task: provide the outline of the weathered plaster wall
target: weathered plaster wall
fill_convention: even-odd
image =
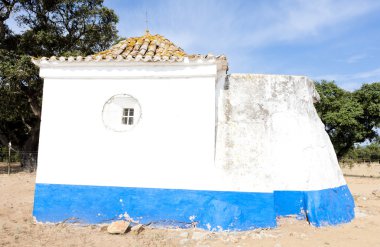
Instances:
[[[259,227],[274,227],[278,216],[294,214],[301,215],[305,212],[309,221],[316,226],[349,222],[354,216],[354,203],[340,171],[331,143],[313,106],[313,101],[318,98],[311,81],[304,77],[264,75],[233,75],[226,77],[226,73],[214,63],[175,64],[162,66],[148,63],[129,66],[117,63],[93,64],[47,64],[41,67],[41,76],[45,78],[38,166],[33,216],[40,222],[58,222],[74,217],[85,223],[99,223],[122,217],[143,222],[180,226],[196,223],[198,227],[211,230],[247,230]],[[143,116],[132,130],[125,132],[114,132],[104,126],[102,119],[103,104],[115,94],[128,94],[138,99]]]
[[[314,88],[313,82],[304,76],[294,76],[247,74],[233,74],[228,77],[227,85],[228,89],[224,91],[222,105],[219,110],[225,116],[219,118],[217,129],[216,165],[236,178],[236,183],[253,188],[266,186],[272,190],[316,190],[337,187],[345,184],[333,147],[313,105],[319,96]]]

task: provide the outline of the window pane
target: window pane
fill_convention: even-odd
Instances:
[[[129,116],[134,116],[134,108],[130,108],[129,111]]]
[[[129,108],[124,108],[123,111],[123,116],[128,116]]]
[[[132,125],[133,125],[133,117],[130,117],[129,119],[129,123],[127,124]]]
[[[123,125],[124,124],[128,124],[128,117],[123,117],[122,120]]]

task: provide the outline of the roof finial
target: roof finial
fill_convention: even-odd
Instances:
[[[148,23],[148,13],[146,8],[146,14],[145,12],[146,16],[145,15],[146,19],[145,17],[146,26],[146,34],[149,34]]]

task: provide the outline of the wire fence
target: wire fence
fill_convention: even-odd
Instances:
[[[366,159],[356,160],[351,159],[349,160],[345,159],[347,160],[343,160],[339,161],[339,163],[342,168],[346,168],[347,167],[351,169],[352,168],[359,165],[365,165],[369,167],[371,167],[380,166],[380,160],[370,160]]]
[[[0,173],[7,173],[9,174],[15,172],[23,171],[27,171],[32,172],[36,170],[37,164],[38,152],[36,151],[20,151],[16,150],[10,146],[6,147],[0,147]]]
[[[10,146],[6,146],[0,147],[0,173],[7,173],[9,174],[14,172],[27,171],[31,172],[35,171],[37,167],[37,163],[38,153],[37,151],[20,151],[16,150]],[[351,158],[344,158],[338,161],[341,167],[352,167],[358,164],[367,164],[368,166],[375,165],[380,165],[379,155],[368,158],[364,158],[358,157],[353,159]]]

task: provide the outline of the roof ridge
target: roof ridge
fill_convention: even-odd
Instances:
[[[159,34],[152,34],[147,30],[144,35],[136,37],[130,37],[124,40],[119,41],[118,43],[112,46],[107,50],[96,53],[91,56],[96,57],[100,56],[103,59],[109,56],[113,57],[120,55],[132,59],[138,60],[157,61],[162,59],[160,58],[164,58],[164,60],[172,60],[179,61],[188,56],[185,51],[181,48],[177,46],[167,38]]]
[[[63,62],[67,61],[70,62],[78,62],[83,61],[88,62],[93,61],[97,62],[102,61],[114,61],[121,62],[119,61],[134,62],[181,62],[185,60],[201,60],[210,62],[214,60],[226,60],[225,55],[215,56],[211,54],[204,55],[196,54],[187,54],[181,47],[177,46],[171,41],[162,35],[158,34],[152,34],[147,30],[144,35],[135,37],[130,37],[120,41],[106,50],[95,53],[95,54],[84,57],[80,56],[72,57],[74,56],[65,57],[63,56],[59,57],[53,56],[49,58],[44,57],[40,58],[35,58],[31,59],[36,63],[40,61]]]

